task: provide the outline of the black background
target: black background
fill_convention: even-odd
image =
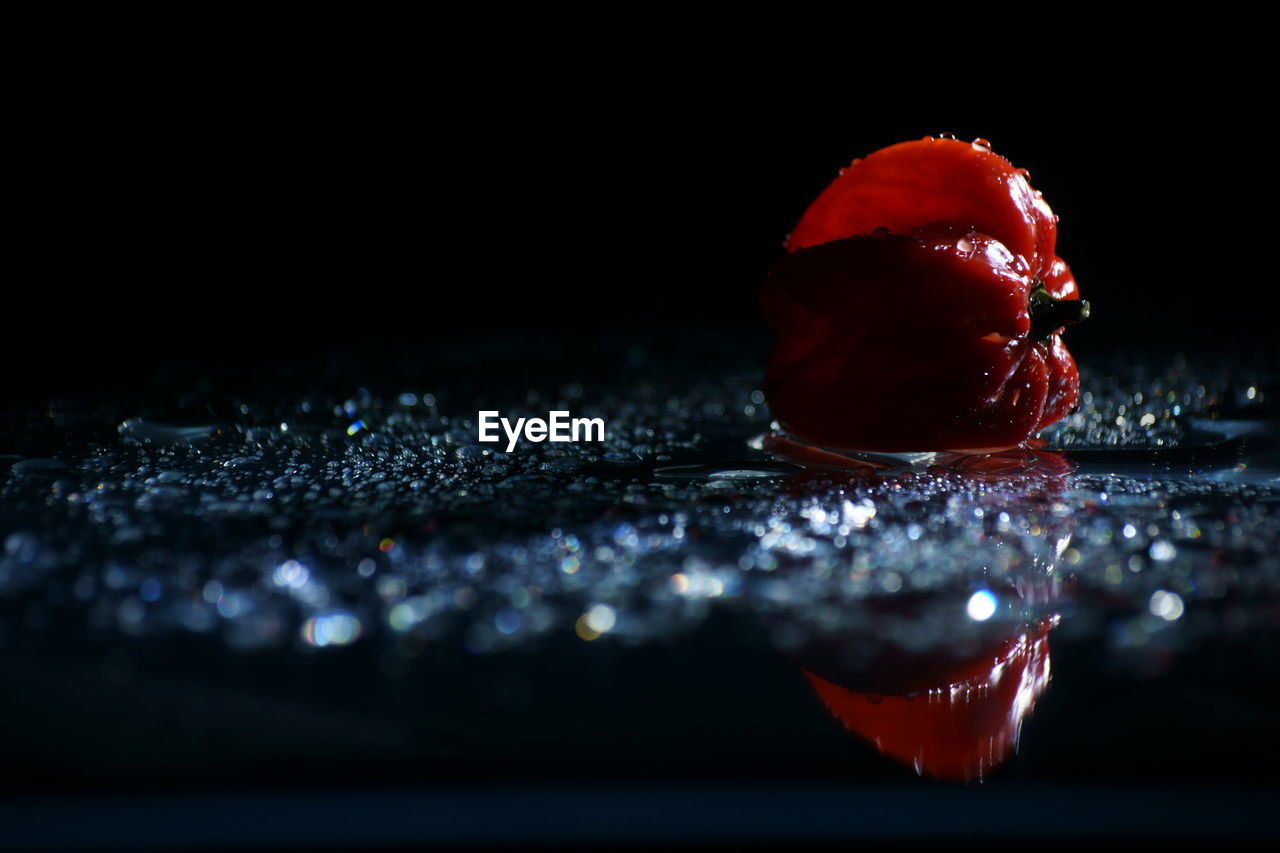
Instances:
[[[1028,170],[1061,219],[1059,247],[1095,308],[1093,320],[1069,333],[1076,353],[1234,347],[1274,349],[1267,311],[1268,160],[1261,58],[1237,40],[1138,48],[1132,40],[1038,42],[1024,32],[979,42],[896,42],[880,55],[773,46],[677,65],[661,44],[619,60],[603,48],[582,56],[531,43],[517,55],[497,45],[441,56],[438,37],[414,51],[366,43],[358,55],[331,41],[309,57],[253,64],[231,49],[181,67],[166,61],[70,66],[19,92],[18,252],[30,259],[9,288],[9,385],[41,395],[144,384],[159,371],[253,371],[288,359],[302,365],[343,352],[403,354],[441,346],[464,352],[482,339],[538,336],[585,342],[740,329],[745,337],[768,335],[755,307],[758,285],[792,224],[843,164],[887,144],[938,132],[991,139],[997,151]]]

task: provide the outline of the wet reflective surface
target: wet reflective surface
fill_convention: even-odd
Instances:
[[[1083,358],[1085,403],[1031,450],[985,457],[869,458],[794,444],[771,430],[754,354],[709,344],[682,370],[656,344],[521,377],[511,352],[470,355],[480,366],[463,375],[439,364],[352,366],[254,384],[208,381],[12,407],[0,423],[0,713],[11,797],[72,791],[354,786],[634,783],[951,786],[988,791],[1103,782],[1138,792],[1165,783],[1255,789],[1270,787],[1280,736],[1269,686],[1280,662],[1280,470],[1274,366],[1256,357]],[[517,418],[557,409],[607,420],[604,444],[522,444],[510,455],[475,440],[479,407]]]

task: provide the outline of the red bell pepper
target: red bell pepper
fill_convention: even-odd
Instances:
[[[1067,413],[1077,401],[1078,369],[1059,336],[1063,327],[1088,315],[1068,266],[1055,254],[1056,218],[1024,173],[980,143],[928,138],[884,148],[846,169],[809,207],[788,239],[789,254],[771,269],[762,293],[763,314],[780,336],[767,369],[765,393],[775,418],[796,438],[825,446],[883,452],[943,450],[975,453],[1017,446]]]

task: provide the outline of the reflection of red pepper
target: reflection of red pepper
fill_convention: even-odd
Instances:
[[[854,163],[809,207],[789,239],[790,253],[771,270],[762,295],[763,313],[780,336],[766,376],[766,395],[775,417],[796,437],[822,445],[875,451],[980,450],[1013,447],[1066,414],[1077,401],[1078,372],[1059,335],[1063,326],[1088,315],[1068,267],[1055,254],[1056,218],[1019,170],[981,144],[930,138],[892,146]]]
[[[1053,624],[1051,620],[1007,639],[997,650],[975,655],[943,675],[934,662],[922,661],[933,678],[927,677],[915,684],[903,683],[905,695],[870,693],[836,683],[806,670],[805,676],[824,704],[846,727],[874,744],[881,752],[914,766],[918,773],[949,780],[968,780],[982,777],[1009,756],[1016,747],[1022,723],[1048,684],[1049,666],[1048,633]],[[898,677],[909,679],[913,673],[908,669]]]

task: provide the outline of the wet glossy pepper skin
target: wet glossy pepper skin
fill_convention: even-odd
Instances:
[[[1055,253],[1056,217],[1021,172],[983,145],[948,139],[928,139],[894,145],[854,163],[810,206],[790,236],[787,255],[770,272],[762,293],[762,311],[779,336],[767,370],[765,392],[775,418],[795,437],[824,446],[887,452],[932,450],[977,451],[1014,447],[1067,413],[1076,403],[1079,381],[1075,363],[1060,338],[1061,327],[1086,315],[1071,271]]]

